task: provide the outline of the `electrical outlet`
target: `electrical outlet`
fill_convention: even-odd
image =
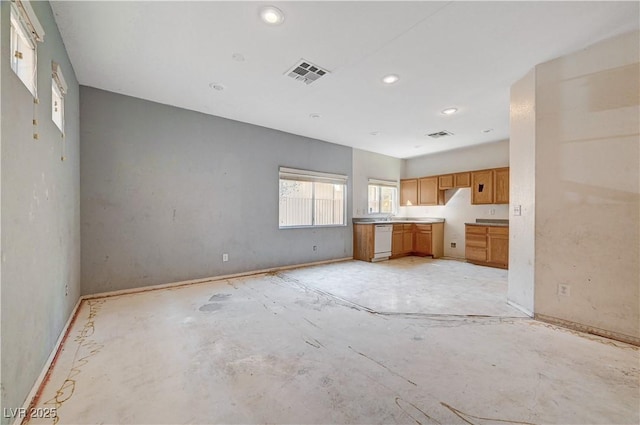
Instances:
[[[456,242],[451,242],[450,244],[451,248],[456,248],[456,244],[457,246]]]
[[[490,215],[495,215],[495,210],[493,207],[490,211]]]
[[[222,261],[225,262],[229,261],[229,257],[228,253],[223,253],[222,257]]]
[[[315,244],[313,247],[313,251],[317,251],[317,247]]]
[[[65,284],[65,296],[68,296],[69,288],[68,289],[68,284],[69,283]]]
[[[566,284],[559,284],[558,287],[558,295],[563,296],[570,296],[570,285]]]
[[[514,209],[513,210],[514,216],[521,216],[521,205],[514,205]]]

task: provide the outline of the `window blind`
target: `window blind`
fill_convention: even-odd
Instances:
[[[303,170],[285,167],[280,167],[279,172],[280,179],[299,181],[304,181],[319,182],[335,184],[347,184],[348,176],[345,175]]]

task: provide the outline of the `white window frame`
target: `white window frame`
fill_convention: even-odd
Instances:
[[[347,190],[348,176],[345,175],[297,169],[286,167],[279,167],[279,229],[304,228],[335,227],[347,227],[347,209],[348,205]],[[281,211],[285,198],[280,190],[281,186],[280,183],[283,181],[289,181],[310,182],[314,184],[312,187],[311,212],[311,225],[302,225],[296,224],[294,225],[284,224],[280,221]],[[341,187],[342,195],[342,212],[341,223],[325,224],[316,224],[316,212],[315,183],[328,183]]]
[[[367,213],[372,214],[397,214],[399,201],[398,200],[398,193],[399,193],[397,181],[385,180],[370,178],[368,179],[367,196]],[[381,191],[383,187],[386,188],[391,188],[395,189],[395,194],[391,212],[382,212],[382,200]],[[369,205],[372,201],[369,199],[370,191],[370,187],[376,187],[379,195],[377,202],[377,211],[373,211],[369,209]]]
[[[65,110],[65,102],[64,98],[68,89],[66,82],[59,66],[56,62],[52,61],[52,120],[62,133],[64,136]]]
[[[28,0],[11,0],[10,23],[10,64],[12,69],[27,88],[34,98],[37,99],[37,42],[43,42],[45,33],[36,16]]]

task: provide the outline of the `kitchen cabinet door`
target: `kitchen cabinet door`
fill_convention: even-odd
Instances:
[[[454,186],[457,188],[470,187],[471,185],[471,173],[469,172],[463,172],[461,173],[456,173],[454,176]]]
[[[433,177],[428,177],[419,179],[418,192],[418,201],[419,205],[438,205],[438,177],[437,176]]]
[[[499,204],[509,204],[509,168],[500,168],[494,170],[494,203]]]
[[[487,253],[487,262],[488,262],[497,267],[507,268],[509,256],[509,241],[508,228],[489,227],[488,230]]]
[[[476,171],[472,173],[472,197],[471,204],[491,204],[494,202],[493,189],[493,170],[484,170],[480,171]]]
[[[406,228],[403,233],[403,254],[407,254],[413,252],[414,242],[414,233],[412,229],[407,230]],[[407,226],[412,226],[410,225],[404,225]]]
[[[394,257],[399,256],[404,254],[404,250],[403,239],[404,232],[402,230],[398,231],[395,230],[395,224],[394,226],[394,231],[392,234],[392,256]]]
[[[450,189],[454,188],[454,177],[453,173],[448,175],[444,175],[438,176],[438,188],[441,190]]]
[[[374,255],[374,226],[370,224],[354,224],[353,228],[354,232],[353,251],[353,256],[355,260],[371,261]]]
[[[419,255],[432,255],[432,232],[427,232],[420,231],[415,233],[415,252]]]
[[[413,206],[418,205],[418,179],[409,179],[407,180],[400,180],[400,206]]]

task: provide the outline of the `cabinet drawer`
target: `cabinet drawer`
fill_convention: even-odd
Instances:
[[[483,234],[483,235],[487,233],[487,227],[485,226],[477,226],[470,225],[466,226],[466,233],[471,234]]]
[[[429,233],[432,229],[432,225],[430,224],[416,224],[416,230],[419,231],[424,231],[422,232],[429,231]]]
[[[487,260],[487,256],[486,249],[484,248],[480,248],[466,246],[465,255],[466,259],[470,260],[479,261],[485,261]]]
[[[411,232],[413,229],[413,224],[403,224],[403,230],[406,232]]]
[[[466,247],[478,247],[484,249],[487,247],[487,239],[485,235],[476,235],[472,234],[466,236]]]
[[[489,227],[488,228],[488,233],[494,235],[508,235],[509,233],[509,228],[507,227],[501,227],[491,226]]]
[[[403,232],[403,224],[393,224],[393,232]]]

